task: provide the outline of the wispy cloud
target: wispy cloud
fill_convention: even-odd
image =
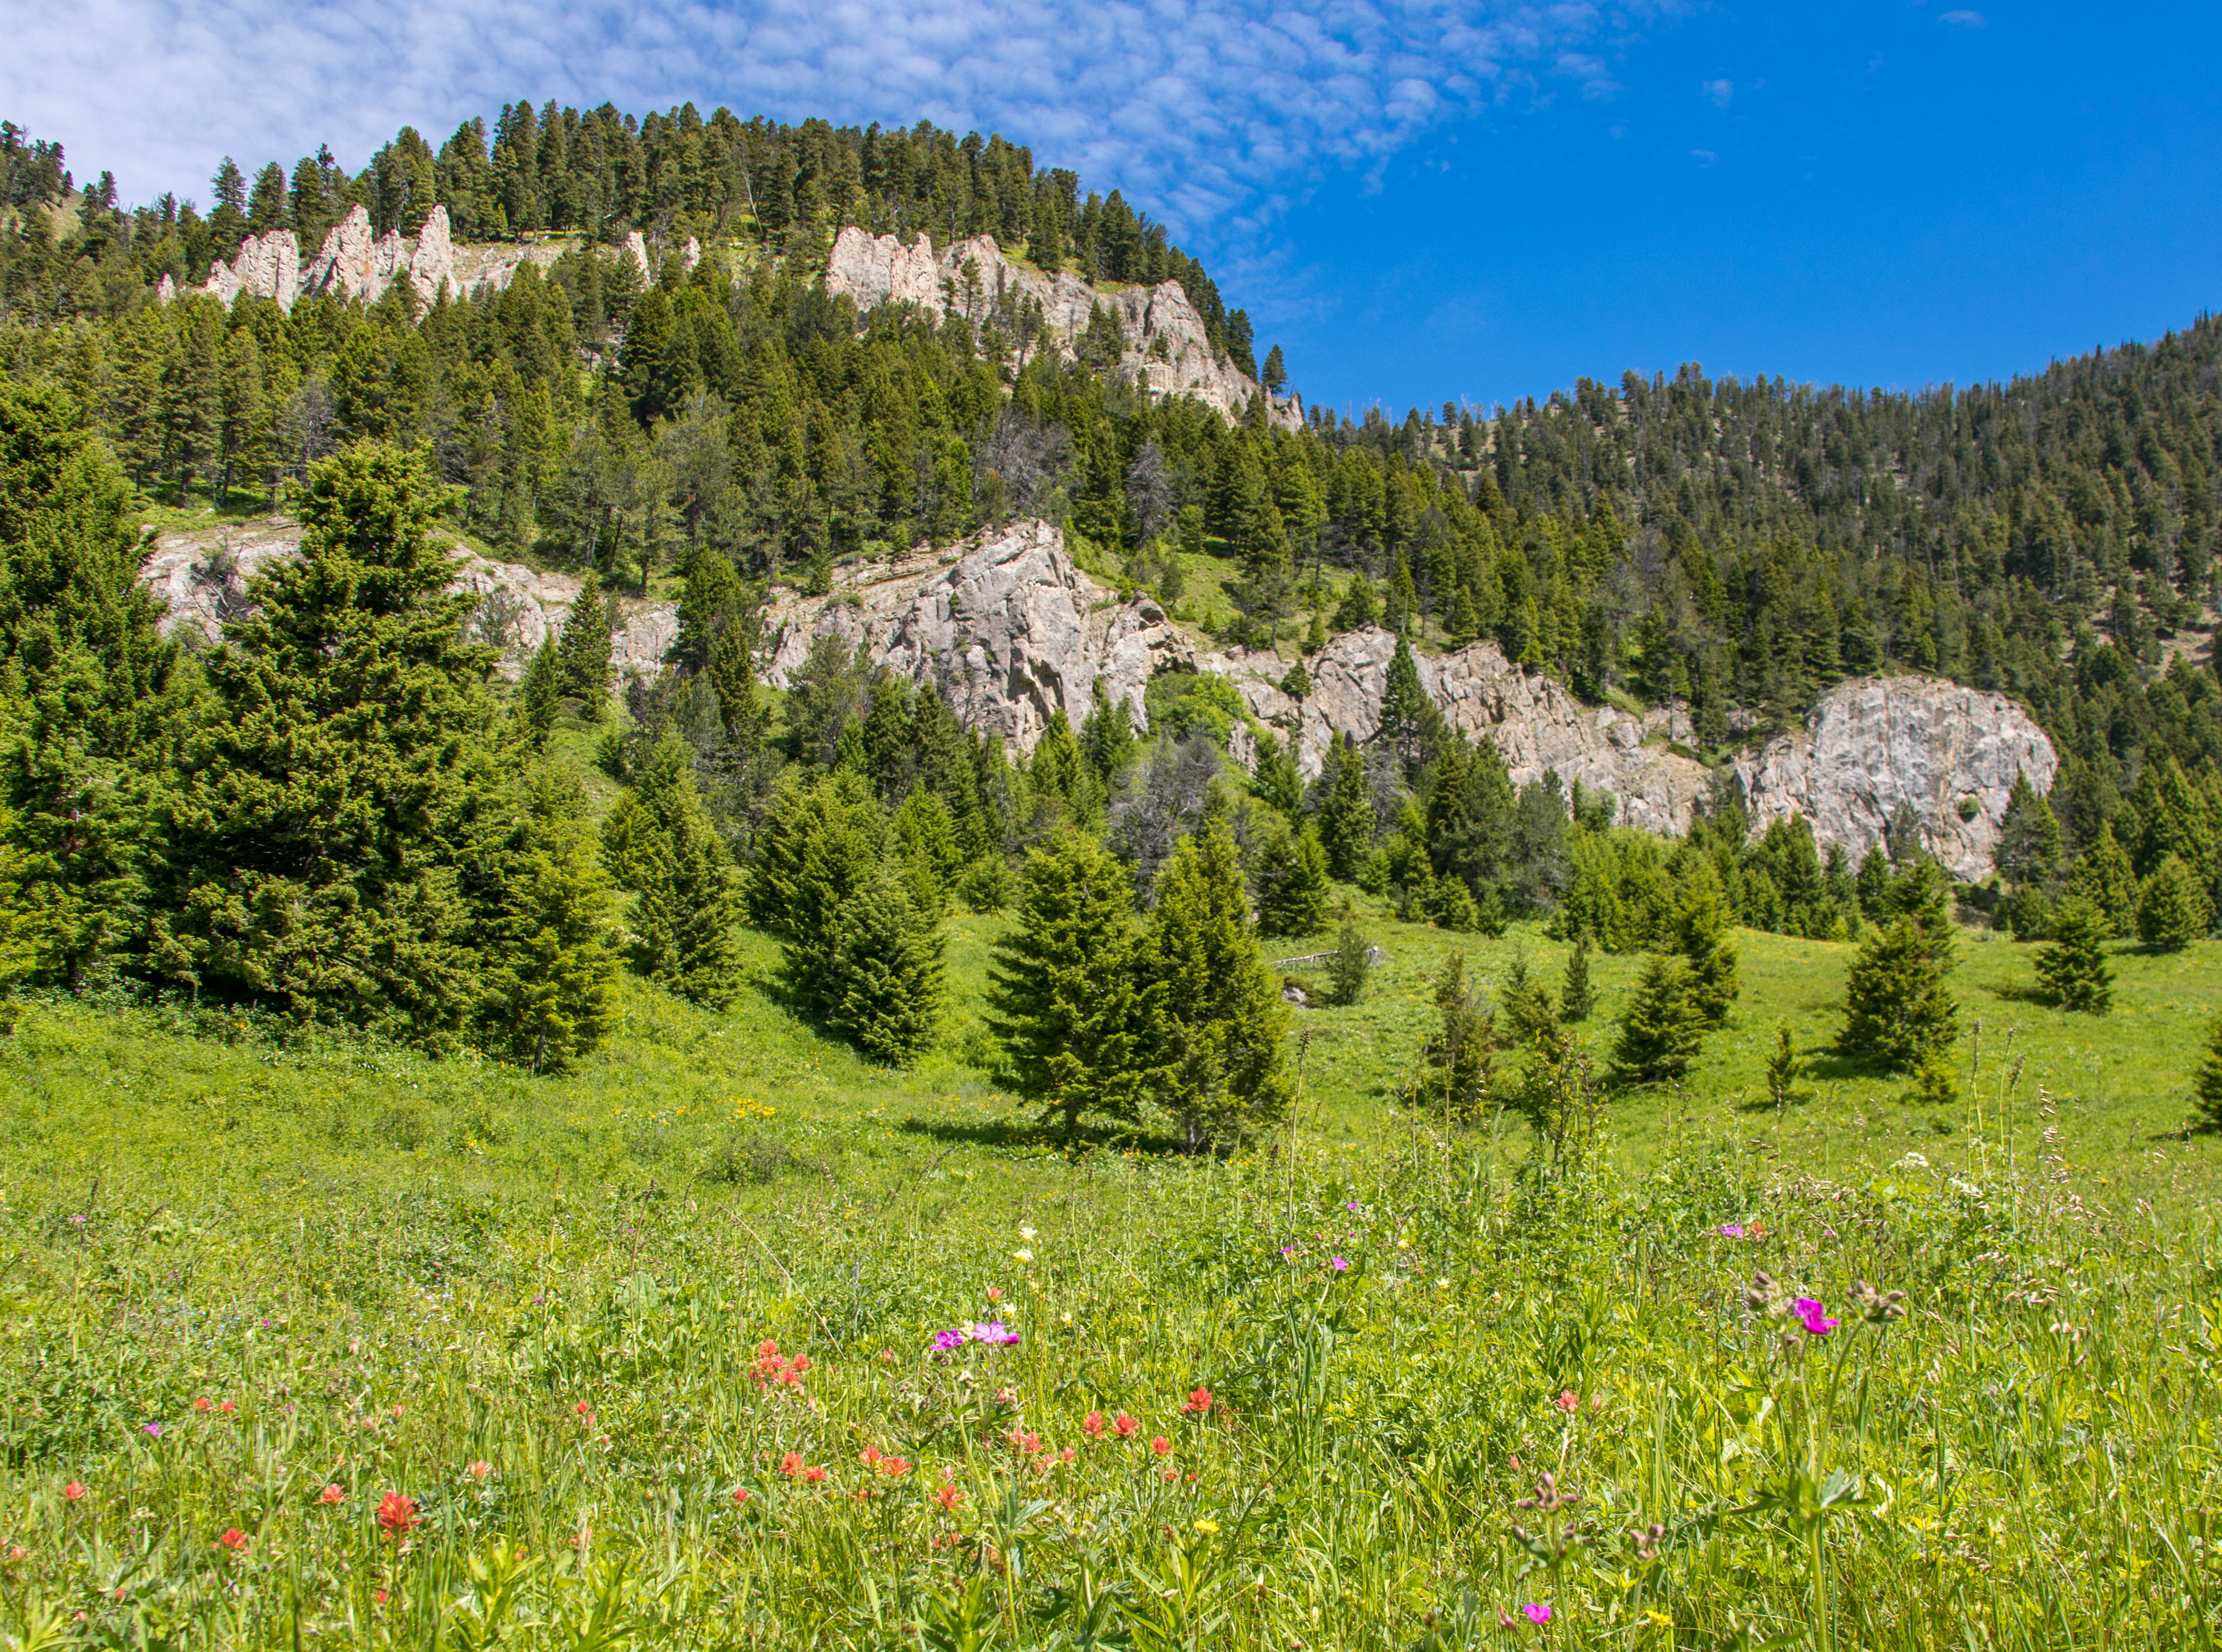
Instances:
[[[1702,84],[1701,90],[1704,95],[1716,108],[1725,110],[1730,105],[1735,91],[1733,80],[1723,78],[1709,80]]]
[[[1291,7],[1261,0],[584,0],[551,7],[543,0],[83,0],[68,7],[17,4],[0,74],[0,109],[41,135],[63,137],[78,171],[110,166],[130,199],[171,189],[203,197],[217,158],[288,160],[324,141],[354,167],[405,122],[439,141],[462,120],[522,97],[640,110],[693,99],[702,110],[907,123],[922,116],[958,129],[998,130],[1105,188],[1114,185],[1181,230],[1255,222],[1326,166],[1378,166],[1431,127],[1475,110],[1545,100],[1562,86],[1594,99],[1618,91],[1607,55],[1636,27],[1678,10],[1676,0],[1320,0]]]
[[[1964,30],[1976,30],[1987,28],[1989,21],[1983,13],[1971,9],[1962,9],[1947,11],[1937,18],[1937,25]]]

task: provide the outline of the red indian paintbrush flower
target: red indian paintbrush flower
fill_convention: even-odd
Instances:
[[[419,1506],[416,1500],[397,1492],[389,1492],[382,1498],[377,1512],[377,1521],[386,1535],[398,1542],[408,1533],[420,1519]]]

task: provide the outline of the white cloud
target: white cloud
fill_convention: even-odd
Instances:
[[[0,60],[0,109],[38,135],[62,138],[78,175],[112,166],[127,200],[173,190],[206,201],[208,176],[227,152],[248,169],[330,145],[353,168],[404,122],[439,143],[461,121],[522,97],[640,111],[692,99],[706,114],[722,103],[738,113],[905,124],[921,117],[1032,144],[1038,163],[1075,166],[1094,187],[1116,187],[1183,232],[1254,223],[1325,166],[1377,167],[1427,129],[1472,111],[1546,99],[1562,84],[1593,99],[1618,91],[1606,56],[1636,25],[1675,13],[1681,0],[1312,0],[1296,8],[1246,0],[763,0],[742,5],[711,0],[0,0],[9,50]]]
[[[1704,82],[1700,89],[1704,96],[1717,109],[1727,110],[1734,97],[1735,88],[1733,81],[1724,77]]]
[[[1968,30],[1981,29],[1987,27],[1988,20],[1983,14],[1976,10],[1962,9],[1948,11],[1941,15],[1936,21],[1939,25]]]

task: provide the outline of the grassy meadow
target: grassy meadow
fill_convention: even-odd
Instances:
[[[0,1048],[0,1629],[15,1646],[1003,1647],[2174,1647],[2213,1645],[2218,1603],[2216,1137],[2187,1130],[2187,1077],[2222,991],[2222,946],[2119,957],[2116,1014],[2070,1019],[2031,1001],[2031,948],[1968,936],[1961,949],[1962,1100],[1939,1107],[1827,1053],[1849,948],[1741,933],[1744,996],[1684,1089],[1612,1102],[1588,1151],[1547,1163],[1516,1122],[1454,1133],[1398,1098],[1433,1013],[1427,976],[1453,945],[1491,980],[1519,957],[1555,986],[1565,950],[1528,925],[1491,942],[1366,918],[1386,957],[1359,1005],[1298,1012],[1304,1095],[1292,1136],[1233,1161],[1185,1161],[1146,1141],[1057,1142],[966,1063],[995,918],[951,920],[955,1013],[939,1052],[913,1072],[878,1071],[788,1016],[768,989],[776,951],[751,939],[752,992],[721,1016],[628,983],[612,1046],[568,1077],[316,1038],[186,1009],[39,1002]],[[1780,1114],[1766,1099],[1761,1063],[1785,1020],[1811,1070]],[[1598,958],[1600,1053],[1639,959]],[[938,1333],[994,1322],[1018,1338],[935,1350]]]

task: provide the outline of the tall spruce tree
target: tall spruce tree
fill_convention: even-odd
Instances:
[[[604,595],[598,574],[591,568],[585,576],[565,624],[559,647],[563,693],[581,699],[582,713],[591,721],[598,721],[606,713],[610,690],[615,613],[613,601]]]
[[[1683,1077],[1702,1046],[1706,1023],[1689,964],[1680,957],[1654,955],[1648,958],[1623,1020],[1613,1054],[1610,1076],[1616,1085],[1641,1086]]]
[[[1371,847],[1376,821],[1362,756],[1347,732],[1339,735],[1329,748],[1321,779],[1317,826],[1334,878],[1345,882],[1354,881]]]
[[[843,903],[830,971],[822,987],[827,1025],[877,1061],[894,1066],[909,1065],[930,1047],[943,1014],[945,941],[932,911],[920,908],[895,870],[882,864]]]
[[[1706,1028],[1718,1028],[1725,1023],[1729,1009],[1741,991],[1737,953],[1724,938],[1728,914],[1717,884],[1709,878],[1694,884],[1675,915],[1675,946],[1691,965],[1691,1003]]]
[[[512,713],[525,748],[537,752],[544,748],[554,729],[562,705],[562,675],[557,641],[551,635],[536,650],[514,694]]]
[[[447,594],[451,564],[429,531],[443,504],[421,454],[367,443],[313,467],[296,504],[303,527],[300,559],[278,564],[249,584],[250,612],[231,621],[204,668],[215,702],[165,803],[160,864],[154,878],[152,966],[160,976],[208,990],[420,1039],[439,1039],[460,1027],[479,998],[472,915],[458,889],[458,868],[486,850],[484,835],[499,817],[489,748],[491,650],[463,643],[462,621],[475,599]]]
[[[1957,1003],[1944,985],[1942,949],[1912,916],[1902,914],[1871,927],[1848,974],[1845,1021],[1838,1046],[1849,1053],[1880,1060],[1894,1068],[1911,1068],[1930,1053],[1949,1047],[1957,1036]]]
[[[1088,834],[1067,829],[1030,854],[1021,872],[1016,923],[990,955],[989,1026],[1001,1052],[1004,1081],[1072,1140],[1087,1119],[1130,1125],[1139,1121],[1152,1086],[1144,1039],[1146,1000],[1139,975],[1139,937],[1133,923],[1131,878],[1124,864]]]
[[[2131,861],[2108,823],[2101,825],[2090,848],[2077,858],[2068,878],[2068,895],[2087,901],[2103,915],[2113,937],[2125,938],[2135,933],[2138,900],[2137,884]]]
[[[1381,706],[1379,725],[1375,738],[1395,751],[1408,781],[1415,781],[1441,737],[1443,719],[1423,687],[1409,641],[1400,636],[1390,664]]]
[[[1595,1006],[1595,992],[1590,975],[1591,945],[1585,932],[1578,935],[1567,961],[1560,1000],[1560,1017],[1569,1024],[1585,1021]]]
[[[1327,857],[1315,829],[1309,822],[1296,831],[1277,821],[1269,830],[1259,852],[1256,877],[1259,933],[1265,938],[1316,934],[1326,927],[1331,885]]]
[[[480,1014],[488,1044],[536,1072],[564,1071],[602,1044],[612,1016],[612,988],[618,958],[610,919],[609,886],[585,823],[586,797],[581,777],[568,767],[543,765],[523,777],[515,824],[499,857],[499,889],[485,922],[486,990]]]
[[[1147,979],[1155,990],[1151,1027],[1154,1057],[1160,1065],[1159,1096],[1190,1152],[1238,1144],[1285,1116],[1294,1090],[1282,1046],[1288,1011],[1248,930],[1246,891],[1231,831],[1222,820],[1180,841],[1158,879],[1156,905],[1146,951]]]
[[[2213,923],[2213,906],[2206,889],[2188,866],[2175,854],[2166,854],[2138,889],[2136,925],[2137,938],[2147,945],[2161,951],[2177,952],[2206,937]],[[2054,920],[2056,939],[2058,920]]]
[[[2106,919],[2087,901],[2070,897],[2052,915],[2049,943],[2040,949],[2036,958],[2037,977],[2046,996],[2062,1009],[2104,1014],[2110,1006],[2113,975],[2106,960],[2104,944],[2109,930]]]
[[[730,851],[704,813],[687,746],[675,736],[667,736],[658,745],[639,782],[604,824],[604,854],[614,876],[637,893],[632,920],[636,969],[675,994],[707,1007],[729,1005],[741,988],[737,929],[743,910],[740,880]]]

